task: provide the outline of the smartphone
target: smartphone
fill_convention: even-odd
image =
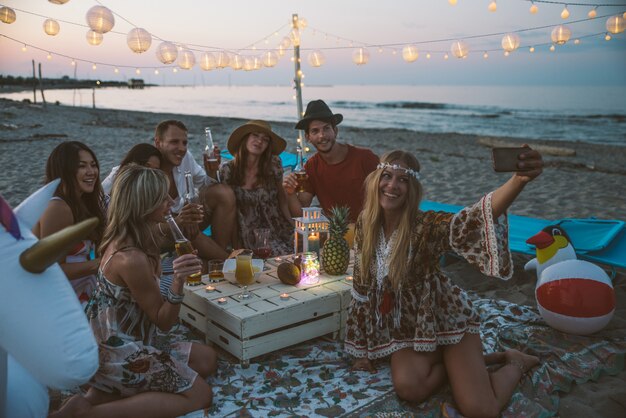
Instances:
[[[519,155],[527,152],[530,148],[522,147],[496,147],[492,149],[492,158],[494,171],[499,172],[515,172],[526,171],[529,169],[521,169],[516,165],[520,162]]]

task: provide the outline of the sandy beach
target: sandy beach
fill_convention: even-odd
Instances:
[[[551,219],[595,217],[601,219],[626,219],[626,147],[588,144],[577,142],[550,142],[451,134],[434,134],[397,129],[374,130],[350,127],[347,120],[340,126],[339,137],[341,141],[370,148],[379,155],[391,149],[403,149],[415,153],[421,164],[426,199],[444,203],[463,205],[472,203],[483,194],[496,188],[508,178],[508,174],[494,173],[491,167],[490,144],[514,146],[526,143],[541,150],[547,165],[544,174],[527,188],[509,210],[513,214]],[[214,137],[223,149],[229,134],[244,120],[211,117],[67,107],[51,105],[47,107],[0,99],[0,192],[13,207],[42,184],[46,159],[54,147],[61,141],[76,140],[86,143],[95,151],[100,163],[102,180],[135,143],[151,141],[155,125],[163,119],[180,119],[189,127],[190,149],[197,158],[203,147],[204,126],[211,126]],[[600,376],[597,381],[573,386],[568,394],[561,394],[559,417],[626,417],[626,371],[615,376]],[[485,297],[503,299],[519,304],[535,306],[534,291],[536,274],[523,272],[523,265],[530,257],[514,254],[515,276],[507,282],[487,278],[468,266],[465,262],[455,261],[445,267],[451,277],[463,287]],[[608,328],[615,337],[626,337],[626,276],[622,270],[613,281],[617,302],[616,313]],[[274,130],[288,140],[288,151],[294,151],[296,134],[292,123],[273,123]]]

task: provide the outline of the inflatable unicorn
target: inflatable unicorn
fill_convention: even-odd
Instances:
[[[548,226],[525,242],[536,246],[536,256],[525,265],[525,270],[536,270],[538,279],[535,291],[538,309],[545,321],[554,328],[567,333],[585,335],[599,331],[607,325],[613,316],[615,308],[615,298],[612,283],[607,274],[598,265],[577,259],[576,253],[566,232],[557,225]]]
[[[59,184],[58,180],[48,184],[27,199],[13,211],[0,195],[0,294],[2,298],[0,305],[0,417],[45,417],[48,413],[49,401],[47,387],[58,389],[70,389],[88,381],[98,368],[98,354],[97,345],[80,304],[66,276],[56,261],[65,254],[72,245],[86,237],[97,224],[97,219],[90,219],[38,241],[31,231]]]

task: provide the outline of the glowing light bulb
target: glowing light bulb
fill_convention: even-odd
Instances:
[[[448,3],[453,6],[457,4],[457,0],[448,0]]]
[[[538,11],[538,6],[533,3],[532,4],[529,10],[531,14],[536,14]]]
[[[597,15],[596,8],[598,7],[594,7],[593,9],[588,12],[588,17],[592,19],[596,17]]]
[[[21,49],[21,51],[26,52],[27,50],[27,48],[25,44]]]
[[[579,39],[575,39],[574,42],[575,45],[579,45],[580,44],[580,40]]]
[[[489,56],[487,52],[484,52],[483,57],[485,59],[487,59]]]
[[[497,8],[497,4],[495,0],[493,0],[488,6],[488,10],[491,12],[496,12]]]
[[[136,74],[139,75],[141,74],[141,71],[138,67],[135,71]]]
[[[52,59],[52,56],[49,52],[47,55],[47,59],[50,60]]]
[[[535,52],[535,48],[536,47],[532,46],[529,48],[529,52],[531,53]]]
[[[378,49],[378,53],[383,53],[383,50],[380,46]]]
[[[177,73],[178,71],[178,69],[177,68],[173,68],[173,73]]]
[[[444,60],[448,60],[449,59],[449,55],[446,53],[444,56]]]
[[[117,73],[115,74],[119,73],[119,69],[117,67],[115,68],[114,69],[114,73]]]
[[[549,52],[554,52],[555,50],[555,46],[553,45],[551,45],[549,49],[551,51]]]
[[[76,66],[76,64],[75,60],[72,60],[71,63],[72,66]]]
[[[154,72],[155,75],[158,75],[159,74],[159,70],[157,69],[155,69]]]
[[[607,41],[610,41],[611,40],[611,36],[607,33],[605,36],[605,40]]]
[[[505,57],[507,57],[511,54],[510,53],[509,51],[505,51],[504,54]]]
[[[427,53],[426,56],[427,59],[430,59],[431,58],[431,54],[429,53]]]
[[[97,68],[96,64],[92,64],[92,70],[96,70]]]
[[[566,4],[563,10],[560,15],[562,19],[567,19],[570,15],[570,13]]]

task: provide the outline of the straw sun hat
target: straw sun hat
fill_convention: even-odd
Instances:
[[[235,129],[230,136],[227,143],[227,148],[231,155],[235,155],[243,139],[249,134],[255,132],[261,132],[268,135],[271,139],[269,144],[271,149],[271,153],[278,156],[286,147],[286,142],[284,139],[273,132],[269,123],[261,120],[251,120]]]

